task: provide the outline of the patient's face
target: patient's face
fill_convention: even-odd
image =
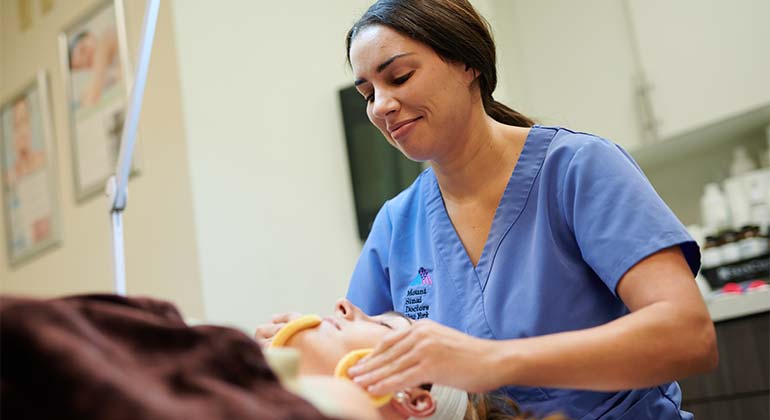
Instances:
[[[340,299],[335,304],[334,315],[325,317],[319,326],[315,328],[299,332],[287,342],[287,346],[301,350],[300,374],[321,374],[328,375],[332,374],[337,363],[348,352],[359,349],[375,347],[385,335],[394,330],[407,328],[411,325],[408,319],[396,313],[389,313],[369,317],[346,299]]]

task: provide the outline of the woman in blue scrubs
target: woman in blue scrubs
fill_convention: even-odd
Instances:
[[[348,55],[358,91],[367,102],[367,115],[391,145],[411,159],[431,164],[407,190],[383,204],[352,276],[347,298],[371,315],[395,309],[416,320],[413,328],[393,333],[382,341],[373,355],[348,371],[358,383],[379,395],[424,383],[438,383],[474,391],[502,390],[527,409],[540,413],[562,411],[574,419],[668,419],[693,418],[679,408],[681,396],[675,379],[714,369],[718,360],[712,322],[693,279],[699,267],[699,249],[626,151],[604,138],[563,128],[540,126],[491,98],[496,85],[495,47],[486,24],[466,0],[385,0],[376,2],[351,29],[347,38]]]

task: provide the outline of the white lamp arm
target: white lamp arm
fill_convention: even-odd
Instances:
[[[125,260],[122,217],[122,213],[127,203],[127,184],[132,165],[137,130],[141,109],[156,26],[160,0],[147,0],[141,36],[137,66],[121,138],[120,149],[115,174],[108,180],[105,191],[109,199],[111,217],[114,278],[114,290],[116,294],[125,295],[126,291]]]

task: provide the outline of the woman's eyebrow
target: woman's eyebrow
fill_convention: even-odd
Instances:
[[[406,56],[414,54],[415,53],[404,53],[395,55],[383,62],[376,67],[376,73],[380,73],[383,71],[391,64],[397,59]],[[357,86],[366,82],[366,79],[361,78],[354,81],[354,85]]]
[[[413,319],[408,317],[402,313],[395,311],[388,311],[380,315],[383,316],[394,316],[402,318],[408,321],[410,325],[415,321]]]

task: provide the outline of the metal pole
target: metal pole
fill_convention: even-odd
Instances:
[[[127,203],[127,182],[131,170],[137,130],[139,120],[156,26],[160,0],[147,0],[135,77],[122,134],[120,148],[115,175],[108,180],[106,190],[110,202],[112,223],[114,279],[114,290],[117,295],[126,295],[125,256],[122,217],[122,212],[125,208]]]
[[[114,292],[119,295],[125,296],[126,292],[124,241],[123,236],[122,213],[121,211],[111,211],[112,219],[113,252],[114,280]]]

